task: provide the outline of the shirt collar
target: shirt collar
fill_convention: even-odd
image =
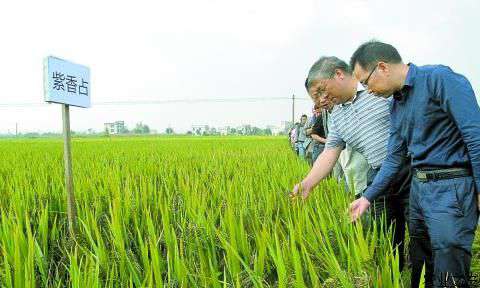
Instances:
[[[359,94],[361,94],[364,90],[365,92],[365,89],[358,81],[357,85],[356,92],[354,96],[353,95],[352,100],[342,104],[342,106],[351,104],[357,99]]]
[[[357,86],[357,91],[356,95],[357,95],[362,92],[366,90],[365,89],[362,84],[361,85],[358,81]]]
[[[408,94],[408,92],[413,85],[414,85],[415,77],[417,73],[417,66],[412,63],[408,63],[409,68],[404,84],[400,90],[393,93],[394,100],[395,99],[400,101],[405,100],[405,99]]]

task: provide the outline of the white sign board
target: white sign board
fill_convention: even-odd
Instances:
[[[87,108],[91,106],[90,87],[90,71],[88,67],[72,63],[55,57],[50,56],[44,59],[44,89],[45,101]]]

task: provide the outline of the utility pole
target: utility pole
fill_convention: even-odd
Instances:
[[[292,126],[294,125],[295,121],[295,96],[296,95],[292,94]]]
[[[17,138],[18,134],[18,122],[16,124],[15,135]]]

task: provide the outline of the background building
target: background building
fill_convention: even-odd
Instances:
[[[116,121],[112,123],[104,123],[105,131],[108,134],[120,134],[124,133],[126,129],[124,121]]]

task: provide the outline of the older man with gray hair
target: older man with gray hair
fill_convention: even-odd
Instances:
[[[308,175],[299,183],[294,186],[291,196],[301,195],[305,200],[316,185],[329,175],[338,159],[341,152],[347,145],[362,154],[370,166],[367,184],[369,185],[382,164],[387,155],[387,145],[390,127],[389,100],[375,96],[364,89],[352,75],[352,71],[348,64],[336,57],[321,57],[310,69],[306,83],[307,90],[313,101],[323,107],[330,101],[336,104],[330,115],[328,136],[324,151],[319,156]],[[381,197],[377,198],[372,208],[375,216],[380,217],[385,212],[387,223],[395,226],[393,243],[398,249],[401,270],[404,262],[405,213],[405,209],[408,204],[409,180],[409,168],[399,177],[397,182],[391,185],[389,197]],[[357,171],[362,174],[368,171]]]

